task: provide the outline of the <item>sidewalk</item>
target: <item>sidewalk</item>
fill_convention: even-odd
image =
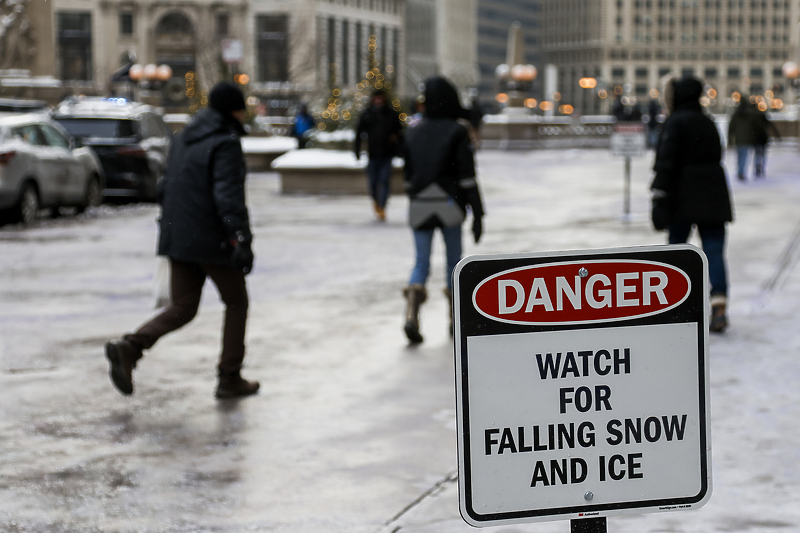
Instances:
[[[246,377],[262,380],[260,395],[234,404],[213,399],[222,307],[212,286],[207,285],[199,315],[191,325],[163,339],[138,365],[133,398],[124,398],[110,386],[102,343],[137,326],[152,313],[156,207],[103,208],[90,216],[43,222],[36,228],[0,227],[0,532],[216,532],[444,533],[473,531],[458,516],[453,359],[443,288],[443,244],[437,239],[422,327],[427,342],[417,348],[407,348],[402,330],[402,289],[412,265],[412,241],[404,220],[407,203],[401,196],[390,199],[387,224],[375,223],[367,197],[280,196],[275,174],[254,174],[248,185],[257,265],[248,280],[251,299]],[[767,181],[732,184],[736,214],[728,245],[731,291],[730,332],[711,338],[712,437],[714,490],[710,503],[701,510],[609,518],[609,531],[753,532],[800,529],[795,495],[800,492],[800,402],[797,319],[800,305],[798,152],[777,148],[769,156]],[[648,219],[651,155],[633,161],[631,216],[622,220],[623,162],[598,149],[530,152],[480,151],[477,163],[487,211],[484,240],[477,246],[465,236],[465,254],[580,249],[663,243],[665,235],[652,232]],[[505,532],[567,532],[568,522],[489,528]]]
[[[800,372],[800,331],[797,327],[800,310],[800,216],[800,177],[795,169],[799,154],[788,148],[773,154],[768,182],[731,183],[736,211],[736,222],[730,226],[728,250],[731,288],[730,330],[725,335],[712,335],[710,341],[712,412],[713,491],[711,501],[701,510],[608,518],[608,532],[684,532],[797,530],[800,526],[800,512],[780,494],[795,492],[800,487],[798,446],[800,439],[796,421],[800,410],[796,385]],[[415,533],[449,533],[475,531],[458,516],[458,488],[455,470],[436,484],[412,506],[388,523],[384,531]],[[597,247],[658,242],[646,234],[644,197],[635,197],[634,221],[629,225],[608,223],[603,234],[585,238],[578,247]],[[486,528],[490,531],[552,533],[569,531],[568,521]],[[735,158],[727,158],[727,169],[735,168]],[[642,178],[645,169],[634,167],[636,176]],[[566,223],[556,230],[567,235]],[[591,157],[592,152],[582,152],[578,158]]]

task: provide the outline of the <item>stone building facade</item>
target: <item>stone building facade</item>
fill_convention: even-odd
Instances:
[[[404,0],[49,0],[52,5],[56,76],[73,92],[110,92],[112,74],[134,57],[138,64],[170,65],[173,76],[160,89],[164,105],[180,105],[185,97],[186,75],[190,74],[201,90],[224,78],[240,80],[248,85],[248,91],[286,106],[299,100],[308,100],[325,92],[332,83],[347,89],[361,80],[367,67],[367,47],[371,34],[376,36],[377,54],[389,71],[398,72],[404,67]]]
[[[427,78],[434,75],[442,75],[452,80],[465,95],[479,83],[477,46],[478,10],[478,0],[407,0],[405,25],[407,38],[405,81],[406,92],[411,93]]]
[[[507,62],[509,31],[512,24],[516,22],[520,23],[523,37],[524,63],[533,64],[540,70],[539,77],[532,85],[530,94],[540,99],[542,86],[541,77],[542,66],[541,41],[542,25],[540,0],[478,0],[478,57],[480,81],[478,87],[481,100],[484,104],[493,104],[499,87],[495,72],[497,66]]]
[[[739,93],[763,96],[775,110],[793,96],[781,72],[785,61],[796,60],[800,14],[800,3],[795,0],[542,0],[543,51],[546,63],[555,65],[558,75],[557,91],[562,102],[568,103],[584,114],[607,112],[615,90],[645,103],[659,92],[664,76],[692,74],[707,83],[707,105],[716,112],[732,107]],[[598,82],[595,88],[581,88],[579,79],[592,77]],[[606,91],[608,98],[599,98],[600,91]]]

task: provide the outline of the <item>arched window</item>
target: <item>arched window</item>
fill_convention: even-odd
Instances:
[[[155,33],[158,35],[171,34],[193,34],[194,32],[192,24],[188,17],[179,12],[172,12],[163,16],[157,24]]]

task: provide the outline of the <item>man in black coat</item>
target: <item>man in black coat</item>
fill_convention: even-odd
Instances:
[[[392,172],[392,158],[398,155],[402,134],[402,126],[398,113],[387,104],[387,95],[383,90],[377,89],[372,94],[371,105],[360,117],[355,136],[354,149],[356,159],[360,158],[362,136],[366,135],[368,156],[367,175],[370,194],[374,202],[374,209],[379,220],[385,220],[385,208],[390,190],[390,180]]]
[[[159,201],[162,206],[158,254],[169,258],[171,269],[171,302],[161,313],[132,333],[117,341],[108,342],[105,347],[113,383],[125,396],[133,393],[132,372],[145,349],[151,348],[160,337],[187,324],[197,314],[203,286],[207,277],[216,285],[226,308],[216,396],[223,399],[257,393],[259,382],[243,380],[240,373],[245,351],[244,342],[248,304],[245,276],[253,267],[252,237],[245,197],[245,164],[239,136],[245,133],[242,124],[246,107],[242,92],[230,83],[222,82],[214,87],[209,96],[209,107],[201,110],[177,136],[172,147],[165,176],[159,184]]]
[[[697,227],[708,262],[712,311],[710,331],[723,332],[727,326],[726,308],[728,287],[725,259],[725,224],[732,221],[732,207],[725,173],[720,163],[722,155],[721,141],[715,124],[703,111],[699,101],[703,87],[701,82],[692,77],[669,81],[664,94],[670,115],[663,125],[657,149],[654,169],[656,174],[651,187],[653,191],[653,223],[656,229],[669,229],[669,244],[685,243],[693,226]]]

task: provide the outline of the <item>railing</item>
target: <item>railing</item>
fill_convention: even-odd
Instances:
[[[612,116],[600,115],[573,117],[546,117],[534,115],[486,115],[480,133],[481,147],[508,150],[546,148],[609,148],[611,136],[616,119]],[[780,131],[782,142],[797,142],[800,130],[796,113],[775,113],[767,115]],[[714,115],[723,143],[725,143],[729,117],[725,115]]]

